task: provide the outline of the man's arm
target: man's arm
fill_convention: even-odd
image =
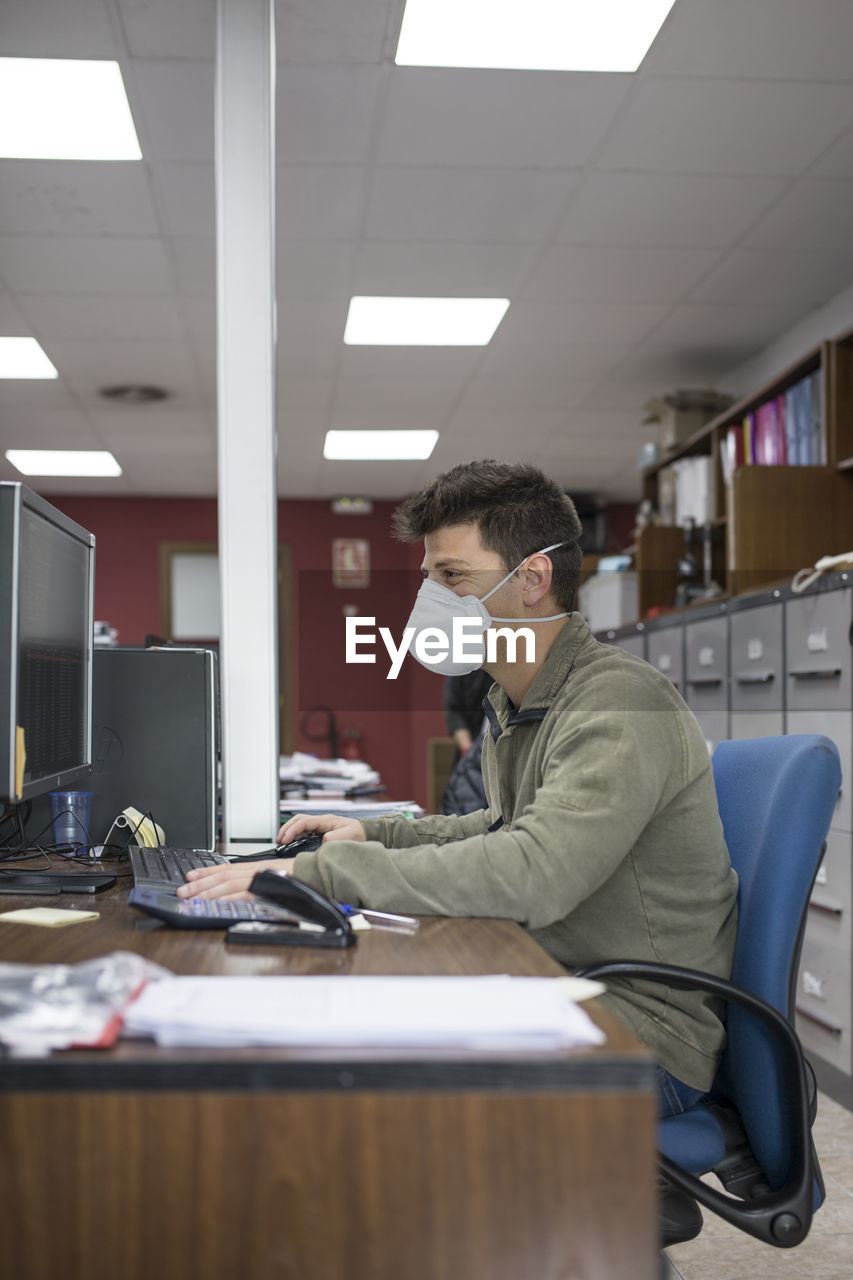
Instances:
[[[388,848],[372,839],[356,846],[344,841],[325,844],[317,851],[296,856],[293,874],[338,900],[413,913],[511,918],[538,929],[563,918],[607,881],[631,849],[659,807],[673,761],[673,733],[668,713],[601,712],[574,726],[552,745],[542,784],[511,830],[483,830],[483,814],[476,815],[481,829],[450,843]]]

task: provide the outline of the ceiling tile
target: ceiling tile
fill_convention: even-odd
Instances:
[[[853,8],[844,0],[810,0],[806,6],[798,0],[730,0],[679,0],[643,63],[643,70],[652,74],[670,74],[689,77],[725,74],[732,77],[828,80],[850,80],[850,51],[853,46]]]
[[[0,164],[0,228],[7,234],[39,235],[153,235],[159,231],[148,183],[148,174],[144,165],[136,162],[108,163],[1,159]]]
[[[171,293],[171,280],[163,243],[155,238],[123,237],[37,237],[0,235],[0,273],[12,290],[23,295],[39,293],[138,294],[144,295]]]
[[[216,48],[216,5],[209,0],[135,0],[117,0],[123,28],[131,54],[136,58],[166,57],[178,59],[200,58],[213,60]]]
[[[456,437],[473,437],[483,441],[490,439],[493,433],[502,438],[530,427],[537,438],[547,438],[555,431],[563,427],[569,417],[564,410],[530,410],[521,415],[517,409],[496,407],[485,409],[468,407],[459,407],[453,414],[448,424],[448,433]]]
[[[632,83],[631,76],[403,67],[394,69],[378,143],[377,158],[380,164],[544,168],[576,168],[586,164],[612,121]]]
[[[830,299],[853,281],[853,241],[842,259],[834,254],[751,249],[737,250],[728,255],[693,292],[690,301],[738,303],[744,301],[778,308],[781,322],[789,324]]]
[[[335,388],[334,407],[344,409],[411,409],[428,408],[438,411],[450,409],[462,390],[464,376],[442,370],[441,364],[437,362],[435,375],[405,378],[338,376]]]
[[[816,162],[809,174],[830,177],[853,178],[853,127],[842,134],[823,154]]]
[[[681,249],[677,248],[559,245],[545,250],[523,291],[524,299],[556,300],[569,297],[576,302],[673,302],[681,298],[710,268],[719,258],[719,251],[714,249]]]
[[[142,151],[146,160],[153,161],[168,159],[212,161],[214,154],[215,71],[213,62],[178,59],[136,60],[133,66],[133,81],[127,86]]]
[[[675,342],[671,344],[649,342],[641,345],[608,375],[608,383],[614,387],[622,385],[631,389],[633,395],[638,385],[646,388],[638,402],[638,408],[651,396],[682,387],[700,387],[713,386],[716,380],[732,367],[732,357],[727,354],[719,355],[715,348],[691,347]]]
[[[340,350],[339,369],[342,376],[384,378],[399,380],[411,378],[433,380],[451,379],[455,385],[478,369],[484,348],[470,347],[397,347],[341,346]]]
[[[512,297],[516,295],[533,264],[536,250],[530,245],[497,244],[444,241],[369,241],[361,244],[352,292],[356,294],[402,296],[503,296]]]
[[[277,56],[280,64],[292,62],[342,64],[380,62],[386,52],[392,57],[395,50],[386,48],[389,11],[398,10],[395,36],[399,34],[402,0],[348,0],[342,5],[339,0],[278,0],[276,7]]]
[[[638,303],[553,302],[520,300],[512,302],[491,344],[496,349],[512,343],[586,343],[611,342],[616,345],[636,342],[655,327],[668,312],[667,304],[646,302]]]
[[[164,218],[166,233],[176,237],[198,237],[212,240],[215,236],[216,200],[213,163],[187,161],[182,162],[160,162],[151,166],[153,186],[159,208]]]
[[[797,176],[810,165],[853,119],[853,84],[767,81],[660,79],[639,84],[631,109],[613,127],[597,161],[601,168],[675,173]]]
[[[369,66],[300,67],[291,65],[281,67],[276,77],[276,150],[279,161],[322,164],[343,162],[362,163],[368,159],[376,103],[384,78],[381,68]]]
[[[565,173],[429,168],[422,169],[401,167],[377,168],[373,178],[364,233],[369,240],[469,240],[483,242],[537,242],[551,234],[563,203],[576,178]]]
[[[335,406],[330,415],[328,424],[329,428],[344,430],[380,430],[391,429],[418,430],[443,429],[446,425],[446,414],[429,407],[396,407],[391,409],[381,408],[346,408]]]
[[[105,441],[124,441],[129,438],[136,440],[153,442],[166,438],[203,440],[207,447],[215,434],[215,424],[202,411],[178,407],[171,400],[145,405],[110,406],[109,402],[101,400],[89,407],[88,416]]]
[[[52,0],[3,0],[0,10],[0,48],[5,57],[115,58],[117,53],[110,20],[102,0],[77,0],[73,5]]]
[[[704,248],[725,247],[746,230],[785,188],[785,180],[744,175],[736,178],[685,174],[604,172],[591,172],[571,197],[557,233],[557,240],[572,244]]]
[[[185,337],[185,327],[176,301],[170,297],[49,294],[31,294],[24,301],[25,311],[38,335],[49,340],[66,338],[96,342],[113,338],[120,332],[123,339],[180,340]]]
[[[95,426],[82,411],[70,405],[64,408],[20,405],[13,414],[5,411],[0,415],[0,456],[9,448],[54,448],[58,447],[96,449],[104,447],[102,439]],[[14,471],[15,478],[21,479],[20,473]]]
[[[822,254],[829,252],[837,253],[841,261],[853,261],[848,253],[851,237],[851,208],[853,204],[853,180],[800,179],[753,228],[743,241],[743,245],[752,248],[801,250],[804,246],[804,228],[808,228],[808,242],[819,248]]]
[[[161,386],[184,403],[192,400],[197,393],[196,376],[187,346],[160,341],[101,341],[95,344],[84,340],[53,340],[49,345],[49,352],[57,367],[70,386],[88,398],[94,397],[99,387],[132,383]]]
[[[563,383],[555,379],[547,379],[498,376],[475,377],[470,380],[458,407],[463,411],[470,409],[507,407],[523,411],[529,408],[533,410],[560,410],[567,411],[580,402],[594,387],[594,381],[568,379]]]
[[[0,379],[0,424],[11,424],[19,414],[31,411],[48,412],[57,409],[77,409],[76,402],[66,381],[61,376],[57,379],[41,380]]]
[[[295,337],[286,342],[279,341],[277,348],[277,368],[280,388],[284,381],[294,375],[305,377],[324,377],[331,382],[340,357],[340,343],[323,343],[309,337],[302,339]]]
[[[303,240],[348,239],[359,236],[362,224],[365,187],[365,170],[355,165],[329,166],[289,165],[278,165],[276,185],[276,226],[278,240]]]
[[[714,304],[686,303],[673,308],[662,322],[653,330],[652,341],[670,343],[680,342],[692,346],[728,346],[734,350],[753,352],[774,339],[782,328],[778,308],[771,305],[754,305],[745,300],[734,304]]]
[[[276,245],[276,266],[277,292],[280,303],[290,299],[347,299],[358,290],[352,287],[354,264],[357,251],[354,245],[345,241],[331,241],[289,240],[280,237]]]
[[[169,243],[180,295],[191,298],[215,298],[216,290],[216,248],[214,239],[198,237],[173,237]]]
[[[602,377],[631,348],[614,343],[604,342],[596,344],[588,343],[551,342],[522,344],[507,343],[487,349],[477,369],[478,377],[494,376],[499,378],[513,375],[526,379],[549,380],[557,388],[571,387],[579,378],[585,382]]]
[[[277,401],[283,410],[294,409],[298,411],[305,409],[323,411],[327,409],[330,403],[332,394],[332,383],[328,377],[314,377],[291,375],[279,379],[277,390]]]
[[[22,311],[13,298],[7,293],[0,292],[0,333],[4,336],[31,336],[30,324]]]

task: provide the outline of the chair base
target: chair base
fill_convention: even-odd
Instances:
[[[688,1241],[699,1235],[703,1225],[703,1218],[697,1200],[661,1176],[658,1186],[658,1207],[661,1249],[665,1249],[672,1245]]]

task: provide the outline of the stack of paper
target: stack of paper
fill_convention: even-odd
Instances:
[[[492,1050],[535,1051],[603,1043],[604,1035],[574,1000],[602,992],[600,985],[572,978],[340,976],[176,977],[149,984],[125,1015],[125,1033],[153,1037],[163,1046],[220,1046],[265,1045],[304,1047],[366,1048],[446,1047]]]
[[[380,774],[363,761],[343,759],[322,759],[305,753],[295,752],[292,756],[280,756],[279,775],[282,792],[290,792],[301,794],[319,792],[342,795],[354,792],[381,789]]]
[[[350,816],[360,819],[400,816],[415,818],[423,815],[424,811],[414,800],[386,802],[327,797],[321,798],[290,798],[281,801],[280,808],[282,817],[294,814],[324,814],[328,813],[340,816]]]

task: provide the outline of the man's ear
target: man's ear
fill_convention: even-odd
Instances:
[[[524,603],[530,606],[536,605],[547,596],[551,588],[553,573],[553,567],[548,555],[539,553],[530,557],[521,572],[524,574],[523,589]]]

